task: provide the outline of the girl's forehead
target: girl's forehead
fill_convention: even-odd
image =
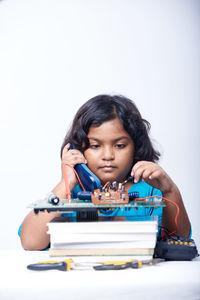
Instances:
[[[118,139],[116,138],[122,137],[129,138],[130,136],[126,130],[124,128],[122,124],[118,118],[102,123],[100,126],[97,127],[91,126],[88,133],[88,138],[94,138],[102,139],[106,138],[113,139]]]

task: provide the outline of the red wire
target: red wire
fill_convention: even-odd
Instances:
[[[174,202],[173,201],[161,196],[153,195],[155,196],[151,196],[143,198],[135,198],[136,201],[140,200],[144,200],[157,197],[158,198],[160,198],[173,204],[174,205],[175,205],[177,211],[175,217],[174,221],[175,221],[176,228],[177,229],[167,235],[170,236],[174,234],[178,231],[178,218],[180,211],[179,206]]]
[[[107,185],[111,183],[108,181],[108,183],[107,181],[103,187],[104,188],[106,188]]]
[[[66,187],[66,193],[69,198],[68,199],[70,198],[71,200],[71,194],[70,190],[69,185],[68,177],[66,172],[66,166],[71,168],[71,170],[72,168],[74,172],[84,192],[86,192],[86,191],[82,183],[78,174],[74,168],[69,164],[62,164],[63,174]],[[65,167],[63,167],[64,165]]]

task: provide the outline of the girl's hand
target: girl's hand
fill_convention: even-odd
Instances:
[[[172,190],[175,186],[175,185],[171,179],[165,171],[157,164],[152,162],[144,161],[140,161],[136,163],[132,169],[131,174],[134,178],[134,182],[136,183],[140,180],[142,180],[154,187],[161,190],[163,194],[166,194],[172,192]]]
[[[70,143],[68,143],[64,148],[62,154],[62,163],[69,164],[73,167],[77,164],[81,164],[82,163],[86,164],[87,162],[84,156],[79,150],[75,149],[70,149]]]
[[[62,164],[68,164],[72,166],[73,167],[77,164],[82,164],[82,163],[86,164],[87,162],[84,156],[79,150],[75,149],[70,149],[70,143],[68,143],[64,148],[62,154]],[[66,170],[69,182],[72,189],[77,185],[77,181],[76,176],[72,168],[66,166]],[[62,176],[63,178],[63,173]]]

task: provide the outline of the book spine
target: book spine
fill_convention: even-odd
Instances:
[[[49,253],[50,256],[128,256],[132,255],[145,256],[152,256],[154,252],[154,248],[144,249],[141,248],[135,249],[130,248],[130,249],[82,249],[54,249],[50,248]]]

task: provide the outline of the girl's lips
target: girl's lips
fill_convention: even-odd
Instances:
[[[114,166],[103,166],[99,168],[102,169],[105,171],[113,171],[113,169],[117,168]]]

